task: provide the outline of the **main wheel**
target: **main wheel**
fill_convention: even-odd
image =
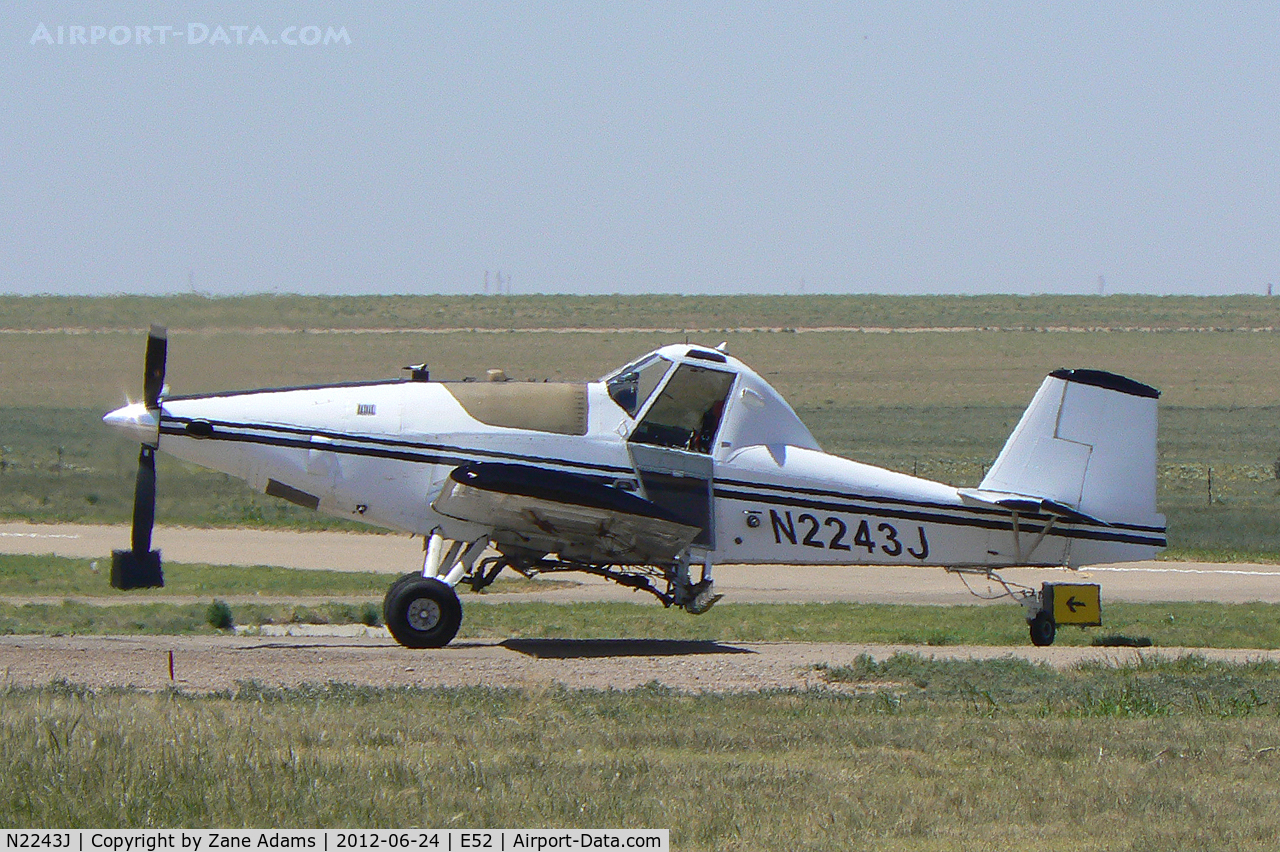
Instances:
[[[384,603],[384,614],[386,625],[395,639],[404,646],[412,648],[436,648],[446,646],[456,635],[462,621],[462,608],[455,590],[438,579],[411,575],[400,578],[388,591]]]
[[[1053,619],[1048,613],[1040,612],[1029,622],[1030,638],[1033,645],[1043,647],[1053,645],[1056,633],[1056,624]]]

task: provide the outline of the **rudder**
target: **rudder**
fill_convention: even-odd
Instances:
[[[1110,524],[1132,524],[1164,527],[1164,518],[1156,512],[1156,442],[1158,389],[1103,370],[1055,370],[1046,378],[979,487],[982,492],[1001,492],[1050,501]]]

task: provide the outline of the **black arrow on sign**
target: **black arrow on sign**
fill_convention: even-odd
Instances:
[[[1068,598],[1067,605],[1070,611],[1074,614],[1078,608],[1082,608],[1087,606],[1087,603],[1078,601],[1074,596]]]

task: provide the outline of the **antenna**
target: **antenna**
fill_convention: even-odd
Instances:
[[[1105,296],[1105,280],[1103,276],[1099,275],[1097,280],[1098,296]]]

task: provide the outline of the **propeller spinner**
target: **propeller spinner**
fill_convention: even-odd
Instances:
[[[164,384],[167,349],[167,334],[165,328],[153,325],[149,333],[144,362],[144,400],[109,413],[103,418],[105,422],[135,437],[141,443],[136,481],[130,550],[112,550],[111,586],[121,590],[164,586],[160,552],[150,548],[155,515],[156,485],[155,454],[159,441],[159,427],[161,418],[160,397]]]

